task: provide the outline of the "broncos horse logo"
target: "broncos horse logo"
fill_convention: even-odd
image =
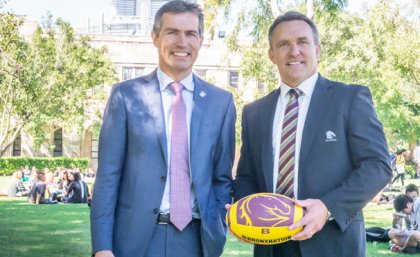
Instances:
[[[260,196],[248,197],[242,200],[238,203],[239,207],[238,216],[238,223],[244,225],[248,226],[269,227],[273,227],[281,225],[284,226],[290,226],[293,222],[293,207],[292,209],[293,202],[281,196],[273,195],[268,196]]]

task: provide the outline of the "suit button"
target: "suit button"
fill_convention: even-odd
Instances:
[[[166,180],[166,176],[161,176],[161,181],[165,182]]]
[[[154,214],[158,214],[159,212],[159,208],[154,208],[153,211]]]

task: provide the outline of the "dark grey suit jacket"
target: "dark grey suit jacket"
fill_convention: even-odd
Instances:
[[[319,76],[314,89],[304,126],[299,163],[298,199],[320,199],[327,207],[335,219],[326,223],[322,230],[309,239],[299,243],[303,257],[365,257],[365,233],[362,209],[390,180],[391,172],[386,141],[381,123],[377,119],[369,89],[363,86],[349,85],[331,81]],[[256,192],[272,192],[273,184],[273,156],[272,129],[275,110],[280,91],[277,89],[268,95],[244,107],[242,122],[242,137],[243,143],[236,177],[234,183],[234,192],[235,200]],[[255,250],[259,257],[270,256],[265,253],[268,247],[256,246]],[[336,137],[326,137],[329,131],[334,133]]]
[[[167,145],[162,103],[156,71],[149,75],[120,83],[114,86],[106,108],[99,143],[99,165],[93,195],[91,214],[92,249],[94,253],[100,250],[112,250],[116,257],[141,257],[145,254],[154,230],[164,190],[167,173]],[[194,76],[194,85],[193,106],[190,131],[190,157],[192,181],[196,193],[201,219],[202,244],[205,257],[215,257],[221,254],[226,238],[225,210],[224,205],[231,202],[230,194],[232,185],[231,170],[234,157],[235,135],[235,111],[233,99],[231,94]]]

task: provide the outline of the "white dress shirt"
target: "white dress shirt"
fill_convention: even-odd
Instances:
[[[301,91],[301,93],[298,99],[299,105],[299,110],[297,126],[295,148],[294,181],[298,181],[299,172],[299,164],[300,150],[302,138],[302,134],[310,102],[315,85],[318,78],[318,73],[316,73],[304,81],[296,87]],[[282,82],[280,86],[280,95],[277,104],[273,124],[273,151],[274,156],[273,175],[273,192],[275,192],[277,183],[279,164],[279,159],[281,140],[281,135],[284,116],[287,103],[289,99],[289,90],[293,88]],[[294,195],[297,200],[298,195],[297,183],[294,183]]]
[[[166,134],[167,142],[167,153],[168,159],[167,168],[167,177],[162,202],[160,207],[160,211],[164,213],[170,213],[170,175],[171,143],[171,137],[172,125],[171,112],[173,99],[175,95],[169,86],[169,84],[175,81],[164,73],[159,67],[157,70],[157,76],[161,93],[165,125]],[[182,80],[178,82],[184,86],[182,93],[183,100],[186,108],[187,127],[188,135],[188,142],[190,142],[190,130],[191,118],[193,103],[193,96],[194,88],[193,75],[192,73]],[[198,208],[195,194],[191,179],[191,164],[190,166],[191,195],[191,204],[193,212],[193,217],[199,217]],[[190,144],[188,144],[188,148],[190,148]]]

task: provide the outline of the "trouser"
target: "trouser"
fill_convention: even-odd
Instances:
[[[284,243],[275,245],[255,245],[254,248],[254,257],[302,257],[300,249],[299,243],[300,242],[291,240]]]
[[[401,183],[403,187],[404,185],[404,173],[401,173],[397,174],[397,175],[391,183],[391,185],[399,178],[401,178]]]
[[[182,232],[180,231],[169,222],[158,222],[156,226],[150,243],[146,252],[145,257],[203,257],[203,252],[201,240],[201,221],[198,219],[193,219],[188,226],[184,228]]]

